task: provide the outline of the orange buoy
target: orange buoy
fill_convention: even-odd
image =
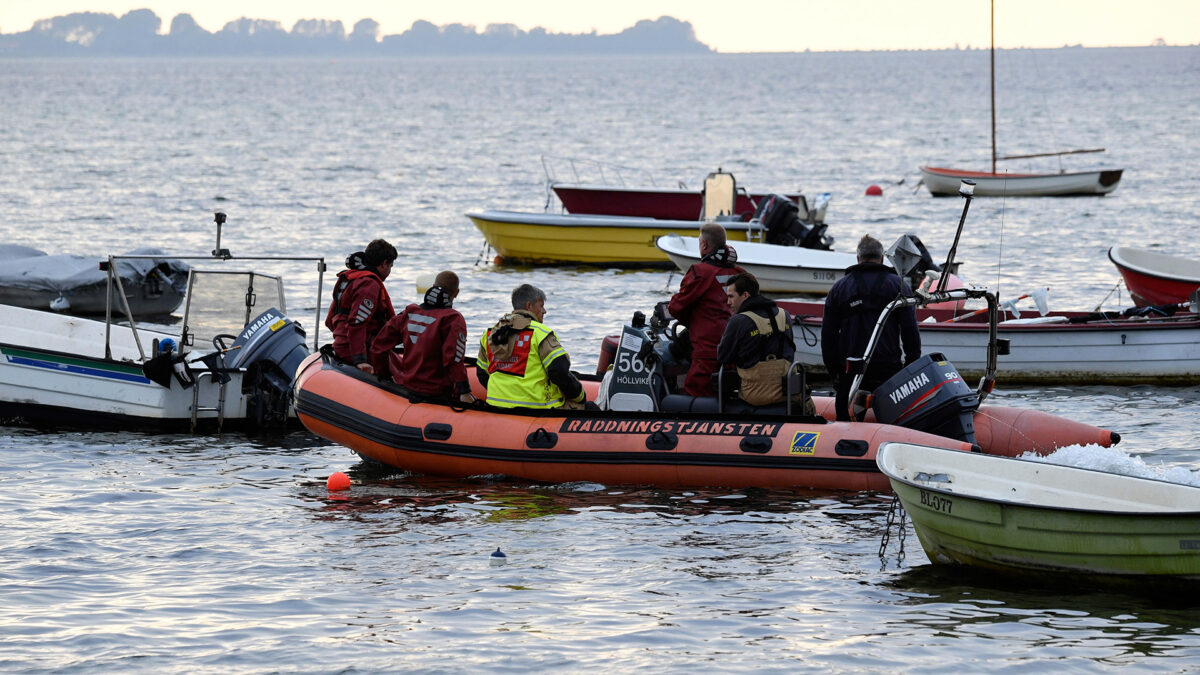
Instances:
[[[498,266],[503,264],[504,260],[502,256],[496,255],[493,260],[493,264]]]
[[[865,192],[866,196],[882,196],[882,190],[880,186],[874,184],[869,186],[868,186]]]
[[[328,477],[327,484],[327,488],[331,491],[339,491],[348,490],[351,486],[351,481],[347,474],[340,472],[334,472]]]

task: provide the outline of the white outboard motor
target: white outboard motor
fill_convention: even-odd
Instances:
[[[282,422],[286,420],[291,404],[291,388],[298,366],[310,353],[305,343],[305,332],[302,327],[275,308],[270,308],[252,320],[236,338],[229,351],[228,368],[246,368],[247,374],[243,381],[243,389],[255,391],[255,395],[248,401],[247,416],[260,424],[270,422]]]
[[[953,365],[940,352],[921,356],[874,390],[872,407],[878,422],[906,427],[964,441],[971,444],[976,444],[973,416],[979,405],[978,394],[967,385]]]

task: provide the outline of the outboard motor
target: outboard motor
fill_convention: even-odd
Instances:
[[[930,253],[921,240],[914,233],[906,233],[898,238],[885,253],[886,257],[900,276],[908,282],[910,289],[918,288],[926,276],[926,271],[941,272],[941,266],[934,262]]]
[[[230,349],[229,368],[245,368],[247,373],[243,380],[243,393],[255,393],[248,401],[247,417],[259,424],[271,422],[281,423],[286,421],[291,404],[291,388],[298,366],[310,353],[305,343],[306,334],[302,327],[275,308],[270,308],[252,320],[239,334]]]
[[[917,288],[925,277],[926,271],[942,272],[941,266],[935,262],[927,248],[919,238],[914,234],[909,233],[906,236],[910,238],[917,249],[920,253],[920,259],[909,275],[910,280],[913,284],[912,288]]]
[[[972,444],[976,443],[973,421],[973,416],[979,405],[978,395],[966,383],[953,365],[940,353],[932,353],[920,357],[874,390],[872,407],[878,422],[897,425],[963,441]]]
[[[766,233],[766,243],[788,246],[797,246],[805,248],[830,250],[834,239],[825,235],[827,224],[821,223],[806,226],[799,216],[799,207],[785,196],[773,194],[765,197],[761,200],[752,219],[760,222]]]

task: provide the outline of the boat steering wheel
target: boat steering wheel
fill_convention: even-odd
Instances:
[[[223,353],[229,351],[230,347],[226,346],[226,340],[232,342],[236,341],[237,336],[229,334],[218,334],[213,337],[212,342],[215,349]]]

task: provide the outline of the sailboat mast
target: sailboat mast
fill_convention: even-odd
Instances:
[[[994,0],[991,0],[990,34],[991,32],[990,61],[991,108],[991,124],[992,174],[996,173],[996,163],[997,159],[996,142],[996,118],[995,95],[995,74],[994,19]]]

